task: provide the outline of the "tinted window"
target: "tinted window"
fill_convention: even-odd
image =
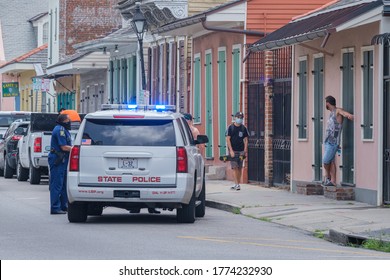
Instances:
[[[31,116],[31,132],[48,131],[52,131],[57,124],[56,122],[58,115],[59,114],[47,113],[32,113]]]
[[[176,146],[175,135],[172,120],[152,120],[116,119],[110,120],[88,119],[85,126],[83,136],[83,143],[89,145],[121,146]]]
[[[7,127],[11,124],[16,120],[30,120],[30,116],[29,114],[21,113],[20,114],[16,113],[8,114],[1,114],[0,117],[0,127]]]

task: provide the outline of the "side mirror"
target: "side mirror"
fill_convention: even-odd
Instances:
[[[24,135],[24,129],[21,127],[19,127],[15,129],[14,132],[15,135]]]
[[[206,135],[198,135],[196,141],[195,139],[195,144],[201,144],[208,143],[209,141],[208,136]]]

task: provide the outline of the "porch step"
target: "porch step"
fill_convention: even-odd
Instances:
[[[355,188],[353,187],[339,186],[325,186],[324,189],[324,195],[327,199],[328,198],[336,200],[355,200]]]
[[[309,195],[323,195],[324,193],[324,188],[319,184],[298,184],[297,187],[297,192],[298,194]]]
[[[210,165],[206,165],[206,179],[209,180],[225,180],[226,178],[226,167],[224,166],[218,166]]]

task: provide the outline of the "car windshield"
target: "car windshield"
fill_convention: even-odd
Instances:
[[[174,129],[172,120],[159,120],[119,119],[112,119],[108,120],[94,119],[87,119],[83,134],[82,144],[87,145],[123,146],[176,146]]]
[[[22,113],[20,114],[16,113],[14,114],[8,113],[10,114],[1,114],[0,117],[0,127],[8,127],[16,120],[30,120],[30,116],[31,115]]]

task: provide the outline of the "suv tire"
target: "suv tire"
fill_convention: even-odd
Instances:
[[[206,207],[205,203],[206,197],[206,192],[205,179],[203,179],[202,188],[202,190],[198,198],[198,199],[200,202],[200,204],[196,207],[195,212],[195,216],[198,217],[204,217],[205,215]]]
[[[40,170],[39,168],[34,168],[31,161],[30,160],[29,176],[30,180],[30,184],[35,184],[33,185],[40,184],[41,177]]]
[[[5,156],[4,161],[4,178],[7,178],[8,179],[13,177],[14,173],[14,169],[12,169],[9,165],[7,160]]]
[[[177,222],[180,223],[194,223],[195,221],[195,199],[196,201],[195,194],[195,190],[194,190],[191,198],[189,204],[182,204],[182,208],[178,208],[177,211]]]
[[[23,168],[20,162],[19,157],[17,157],[17,163],[16,176],[18,181],[27,181],[29,177],[29,170],[25,168]]]
[[[81,223],[86,222],[88,215],[88,205],[85,203],[68,203],[68,218],[69,222],[74,223]]]

